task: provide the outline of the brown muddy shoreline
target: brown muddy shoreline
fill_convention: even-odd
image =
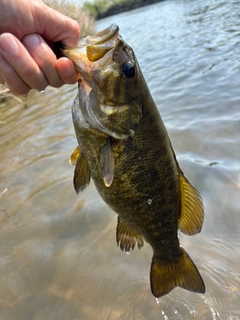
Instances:
[[[96,10],[97,12],[95,19],[98,20],[99,20],[106,17],[120,13],[128,11],[139,8],[145,6],[162,1],[165,1],[163,0],[131,0],[133,1],[125,0],[127,1],[123,1],[121,4],[117,4],[113,5],[103,12],[98,12],[100,11]]]

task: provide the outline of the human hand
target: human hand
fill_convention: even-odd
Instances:
[[[29,0],[1,0],[0,25],[0,33],[5,32],[0,35],[0,83],[5,84],[14,94],[26,95],[32,88],[41,91],[45,89],[48,85],[55,87],[59,87],[66,83],[74,83],[79,79],[71,61],[66,58],[57,59],[54,53],[50,47],[56,42],[60,41],[70,46],[77,46],[79,35],[79,25],[73,20],[68,18],[48,7],[40,0],[31,1]]]

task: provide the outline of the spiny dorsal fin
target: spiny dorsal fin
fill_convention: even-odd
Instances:
[[[110,144],[109,138],[106,143],[102,148],[100,158],[100,163],[101,167],[102,175],[104,182],[105,186],[110,187],[112,183],[114,176],[114,155],[112,149],[111,142]]]
[[[82,191],[89,185],[91,176],[90,177],[90,172],[88,164],[83,154],[81,153],[77,160],[74,173],[74,178],[73,180],[74,186],[76,193],[80,193],[78,192]]]
[[[184,233],[188,235],[193,235],[200,232],[201,230],[204,218],[204,209],[201,197],[197,190],[191,185],[181,172],[179,174],[180,183],[181,197],[181,215],[179,218],[179,229]]]
[[[72,152],[69,158],[69,163],[73,166],[75,166],[79,157],[81,153],[80,148],[78,145]]]
[[[129,251],[134,249],[136,244],[137,244],[139,250],[140,249],[143,247],[144,243],[143,237],[142,236],[138,234],[126,225],[124,221],[118,216],[118,221],[116,233],[116,237],[117,243],[120,247],[122,251],[129,252]]]
[[[182,254],[177,262],[167,262],[158,261],[154,255],[152,260],[150,276],[151,289],[154,296],[158,298],[168,293],[173,289],[178,286],[193,292],[201,293],[205,293],[205,286],[202,278],[197,268],[193,262],[190,257],[183,248],[180,248]]]

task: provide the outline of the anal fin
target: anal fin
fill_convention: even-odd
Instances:
[[[77,160],[74,173],[74,178],[73,180],[74,186],[76,193],[78,193],[82,191],[89,185],[91,176],[90,174],[90,170],[87,162],[83,154],[81,153]]]
[[[173,289],[178,286],[187,290],[198,293],[205,293],[205,286],[201,276],[197,268],[193,262],[190,257],[183,248],[180,248],[182,254],[178,262],[172,263],[170,262],[164,263],[156,259],[155,254],[152,260],[150,276],[151,288],[153,295],[157,298],[169,293]]]
[[[116,233],[116,237],[117,243],[120,247],[122,251],[128,252],[134,249],[136,244],[137,245],[139,250],[140,249],[144,246],[144,241],[142,236],[138,234],[126,225],[122,218],[121,219],[118,215],[118,221]]]
[[[197,190],[192,186],[182,173],[179,173],[180,184],[181,196],[181,213],[178,224],[180,230],[184,233],[188,235],[193,235],[200,232],[201,230],[204,218],[204,209],[201,197]]]

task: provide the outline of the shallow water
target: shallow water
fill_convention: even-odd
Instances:
[[[180,234],[181,244],[189,253],[201,272],[207,288],[205,295],[191,293],[179,288],[174,289],[170,294],[161,298],[158,305],[149,290],[149,271],[152,252],[147,243],[141,251],[135,250],[129,255],[122,253],[115,242],[116,215],[103,203],[92,184],[80,195],[76,197],[72,184],[73,168],[68,163],[68,157],[76,144],[70,109],[77,86],[66,86],[57,91],[49,89],[42,95],[33,91],[21,106],[13,100],[0,107],[0,312],[0,319],[13,320],[72,319],[130,320],[157,319],[229,319],[233,320],[240,319],[240,93],[240,1],[209,0],[201,1],[174,0],[160,3],[99,21],[97,26],[99,31],[112,23],[119,24],[122,36],[133,47],[168,131],[180,164],[187,177],[201,193],[205,207],[205,219],[202,232],[190,238]]]

